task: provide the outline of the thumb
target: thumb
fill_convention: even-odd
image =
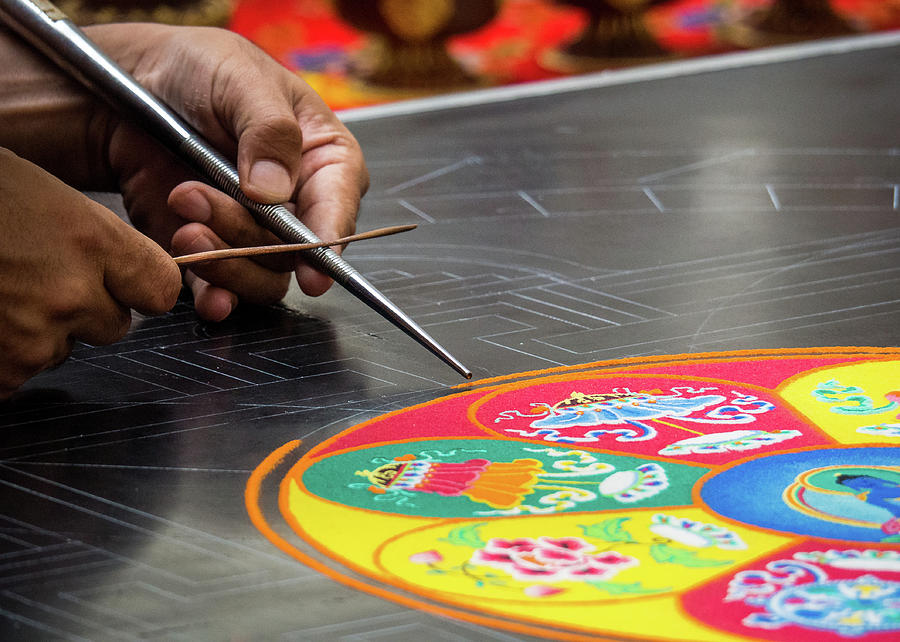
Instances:
[[[242,189],[249,198],[266,203],[281,203],[292,199],[300,172],[303,139],[299,124],[290,104],[279,88],[271,86],[262,86],[240,94],[236,99],[238,103],[235,113],[243,114],[244,118],[235,125],[238,138],[238,168]]]
[[[181,288],[181,272],[174,260],[157,244],[119,219],[118,233],[111,236],[115,241],[106,255],[104,267],[104,285],[116,301],[143,314],[161,314],[171,309],[177,301]]]

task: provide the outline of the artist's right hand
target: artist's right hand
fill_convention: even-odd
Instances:
[[[131,322],[130,308],[149,314],[166,312],[175,304],[182,281],[178,267],[158,245],[119,219],[114,213],[71,188],[33,164],[0,147],[0,399],[6,399],[29,378],[67,358],[76,339],[93,344],[109,344],[123,337]]]
[[[90,35],[152,93],[180,114],[222,153],[234,161],[245,196],[264,203],[284,203],[320,238],[333,239],[353,233],[361,197],[368,187],[368,175],[359,143],[310,86],[247,40],[223,29],[180,28],[151,24],[138,24],[129,26],[101,25],[91,28]],[[105,147],[132,221],[143,232],[176,254],[230,247],[278,243],[278,239],[258,223],[248,211],[221,192],[188,178],[170,156],[128,123],[110,120],[111,126],[92,130],[109,133]],[[198,316],[216,322],[226,317],[239,301],[270,305],[285,297],[293,270],[302,292],[314,297],[330,288],[331,279],[306,263],[287,256],[217,262],[195,266],[186,271],[185,280],[193,292]]]

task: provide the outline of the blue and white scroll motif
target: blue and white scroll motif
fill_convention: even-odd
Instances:
[[[857,637],[876,632],[900,632],[900,582],[888,580],[869,572],[853,578],[831,579],[825,569],[800,559],[773,561],[766,565],[766,570],[749,570],[738,573],[730,583],[725,601],[743,601],[745,605],[763,608],[742,619],[745,626],[766,629],[777,629],[792,625],[809,629],[833,632],[845,637]],[[804,557],[796,553],[795,558]]]
[[[612,392],[588,394],[574,392],[565,400],[552,404],[539,402],[531,404],[533,409],[526,415],[514,410],[504,411],[495,419],[495,423],[519,417],[533,418],[529,425],[532,431],[511,429],[506,430],[526,437],[540,437],[547,441],[576,442],[596,441],[597,436],[603,434],[618,434],[616,441],[645,441],[657,437],[656,429],[646,422],[668,418],[677,418],[691,423],[726,425],[754,423],[757,415],[771,411],[775,406],[752,395],[731,391],[730,398],[720,394],[706,394],[718,388],[674,387],[668,395],[654,392],[633,392],[627,388],[615,388]],[[591,428],[596,426],[613,426],[587,432],[581,437],[562,434],[565,429],[579,427]]]

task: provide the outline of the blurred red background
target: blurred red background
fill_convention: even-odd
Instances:
[[[364,55],[369,36],[340,20],[330,0],[239,0],[235,4],[229,27],[251,39],[287,67],[300,72],[335,109],[365,105],[421,95],[422,91],[391,89],[364,83],[353,75],[353,60]],[[573,73],[548,63],[547,53],[558,50],[577,36],[586,24],[586,15],[582,10],[549,0],[505,0],[493,21],[476,31],[450,38],[447,48],[455,59],[478,79],[477,86],[493,86],[551,78]],[[670,58],[720,53],[742,48],[731,36],[733,27],[753,12],[764,10],[773,0],[673,0],[648,9],[643,23]],[[831,9],[854,29],[862,33],[900,28],[900,0],[830,0]],[[595,69],[642,62],[638,60],[618,61],[598,60]],[[665,56],[646,60],[656,63]]]

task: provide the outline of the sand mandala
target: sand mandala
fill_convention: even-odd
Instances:
[[[757,639],[779,641],[900,640],[900,349],[831,348],[680,355],[604,362],[476,382],[460,392],[367,421],[309,449],[298,442],[286,443],[263,462],[248,482],[246,498],[250,516],[262,533],[286,553],[346,584],[414,608],[521,633],[561,639],[600,638],[712,641]]]

